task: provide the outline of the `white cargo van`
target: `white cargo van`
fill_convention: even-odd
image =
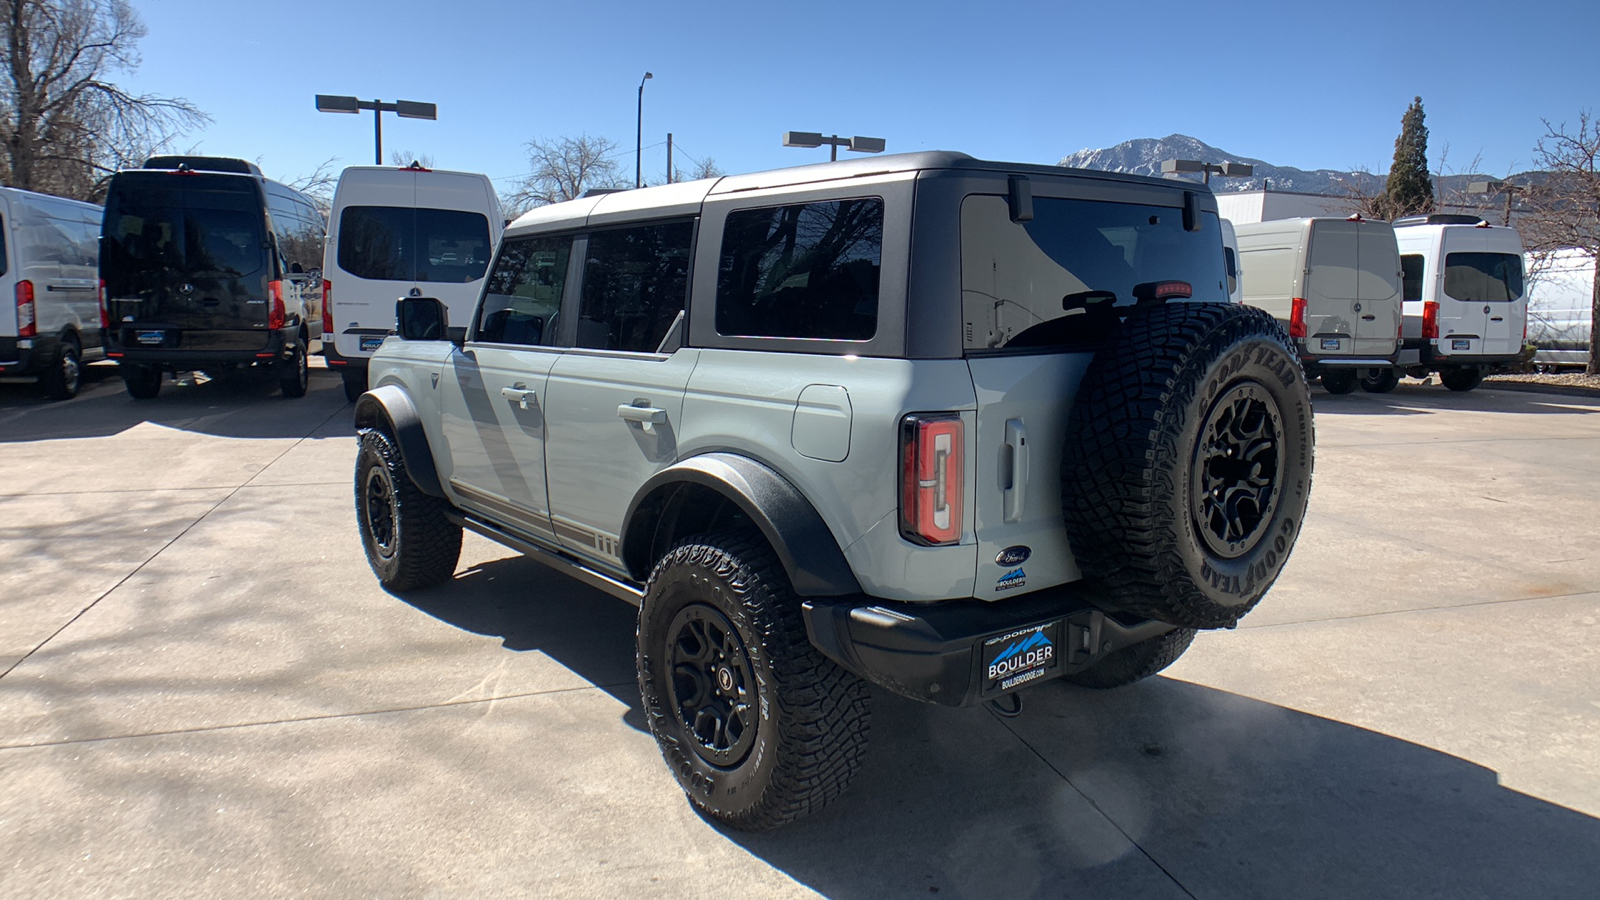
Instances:
[[[1298,349],[1308,377],[1321,376],[1324,387],[1332,393],[1348,393],[1356,387],[1358,378],[1391,372],[1396,359],[1401,318],[1401,282],[1395,231],[1387,222],[1350,218],[1310,217],[1235,225],[1241,267],[1250,275],[1241,281],[1244,303],[1267,310],[1285,324]]]
[[[1220,219],[1222,238],[1224,247],[1225,267],[1230,302],[1243,303],[1242,282],[1243,275],[1239,262],[1239,254],[1237,236],[1232,223],[1227,219]]]
[[[395,301],[406,296],[433,296],[446,303],[453,321],[467,322],[479,295],[490,258],[505,226],[497,197],[489,178],[483,174],[430,170],[415,164],[407,168],[351,167],[344,170],[336,189],[330,220],[323,281],[324,354],[329,367],[342,373],[347,397],[353,401],[366,389],[368,359],[394,327]]]
[[[1492,225],[1473,215],[1435,214],[1398,219],[1394,224],[1404,273],[1404,340],[1399,366],[1415,378],[1438,372],[1444,385],[1454,391],[1467,391],[1477,387],[1490,370],[1518,362],[1527,336],[1522,242],[1514,229]]]
[[[77,394],[83,363],[105,357],[97,292],[98,243],[103,211],[100,206],[12,188],[0,188],[0,297],[15,298],[11,309],[0,313],[0,381],[36,381],[51,399],[69,399]]]
[[[1596,271],[1595,257],[1579,249],[1565,249],[1544,253],[1529,253],[1524,256],[1527,300],[1527,339],[1535,348],[1534,363],[1542,367],[1557,368],[1587,367],[1591,354],[1593,299]]]

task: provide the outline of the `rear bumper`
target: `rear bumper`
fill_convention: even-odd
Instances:
[[[1088,605],[1077,591],[1067,585],[1004,601],[963,600],[921,605],[879,601],[869,598],[809,598],[801,607],[810,642],[827,657],[866,680],[909,698],[949,706],[969,706],[1015,690],[1084,670],[1114,651],[1173,630],[1167,623],[1115,618]],[[995,654],[1024,641],[1047,658],[1038,666],[1022,668],[1001,666],[997,676],[986,664]]]
[[[1524,354],[1469,355],[1463,354],[1453,354],[1449,355],[1437,353],[1434,345],[1429,340],[1407,339],[1398,361],[1400,367],[1421,367],[1437,369],[1455,366],[1497,367],[1517,364],[1526,358]]]
[[[54,363],[60,342],[58,335],[50,334],[32,338],[0,337],[0,377],[12,377],[36,375]]]
[[[204,370],[207,366],[265,364],[288,360],[296,347],[301,346],[297,326],[292,326],[265,334],[265,344],[253,349],[193,350],[177,347],[144,347],[126,344],[114,336],[108,341],[107,357],[113,360],[143,365],[157,365],[179,371]]]
[[[322,351],[326,364],[330,369],[348,371],[364,371],[370,366],[370,356],[352,357],[341,355],[337,349],[332,335],[327,335],[322,342]]]

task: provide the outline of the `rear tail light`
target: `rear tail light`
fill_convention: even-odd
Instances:
[[[331,281],[324,279],[322,285],[322,303],[321,307],[322,329],[324,335],[332,335],[334,330],[331,306]]]
[[[1290,336],[1294,338],[1307,338],[1306,313],[1306,302],[1304,298],[1294,297],[1292,301],[1289,330]]]
[[[107,300],[105,294],[105,282],[103,278],[98,281],[97,297],[97,301],[102,329],[109,331],[112,327]]]
[[[1422,339],[1437,339],[1439,335],[1439,304],[1435,301],[1425,301],[1422,320]]]
[[[902,420],[901,449],[902,472],[901,532],[908,540],[927,545],[955,544],[961,538],[963,524],[964,468],[964,427],[959,415],[909,415]]]
[[[282,282],[275,279],[269,283],[269,289],[270,309],[268,321],[269,329],[277,330],[283,328],[286,323],[286,308],[283,297]]]
[[[16,317],[17,323],[17,335],[21,338],[31,338],[36,336],[35,296],[33,283],[29,280],[19,280],[15,286]]]

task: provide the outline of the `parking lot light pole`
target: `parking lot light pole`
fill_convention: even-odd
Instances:
[[[1526,192],[1526,188],[1512,183],[1501,181],[1482,181],[1469,183],[1467,189],[1468,193],[1475,194],[1489,194],[1498,193],[1503,194],[1505,198],[1504,225],[1509,227],[1514,194]]]
[[[402,118],[437,120],[437,104],[402,100],[390,103],[379,100],[364,101],[352,96],[315,95],[316,108],[319,112],[357,114],[363,110],[374,110],[375,136],[375,165],[382,165],[382,145],[381,114],[386,111],[395,113]]]
[[[1221,177],[1249,177],[1253,175],[1253,165],[1236,163],[1213,164],[1192,160],[1162,160],[1160,171],[1164,174],[1191,173],[1203,173],[1203,183],[1208,184],[1211,175],[1215,174]]]
[[[819,133],[801,132],[784,132],[783,146],[788,147],[814,148],[826,144],[830,146],[830,161],[837,161],[838,148],[842,146],[854,152],[877,153],[884,151],[886,143],[884,139],[858,136],[842,138],[837,135],[825,136]]]
[[[646,71],[641,80],[638,90],[638,114],[636,136],[636,188],[642,187],[642,99],[645,81],[653,79],[653,73]]]

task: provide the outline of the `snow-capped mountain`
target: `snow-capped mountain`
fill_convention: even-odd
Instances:
[[[1188,135],[1174,134],[1161,139],[1145,138],[1127,141],[1110,148],[1081,150],[1063,157],[1060,162],[1061,166],[1159,176],[1161,161],[1168,159],[1185,159],[1213,163],[1236,162],[1254,165],[1254,175],[1249,178],[1212,178],[1211,188],[1216,192],[1254,190],[1269,186],[1271,190],[1340,195],[1349,193],[1352,187],[1368,193],[1383,189],[1384,177],[1365,173],[1323,169],[1310,171],[1284,166],[1275,166],[1267,162],[1218,149]]]

